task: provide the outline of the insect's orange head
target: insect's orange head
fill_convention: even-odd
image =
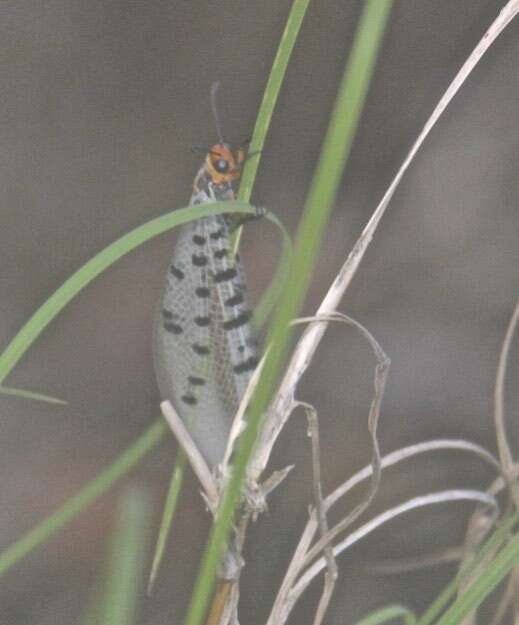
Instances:
[[[212,146],[207,154],[206,161],[207,170],[214,184],[222,184],[232,182],[238,180],[240,176],[242,164],[245,158],[245,150],[239,149],[233,152],[227,144],[223,143],[219,143]]]

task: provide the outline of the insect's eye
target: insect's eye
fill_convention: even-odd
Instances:
[[[227,173],[229,169],[229,162],[226,160],[222,158],[218,158],[214,163],[215,170],[219,173]]]

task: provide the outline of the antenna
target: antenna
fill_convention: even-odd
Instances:
[[[212,84],[210,92],[211,103],[214,120],[218,137],[221,144],[225,143],[223,139],[222,129],[216,105],[216,96],[221,82],[217,81]]]

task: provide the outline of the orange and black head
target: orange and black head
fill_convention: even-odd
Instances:
[[[208,151],[206,158],[206,169],[214,185],[219,185],[227,183],[231,183],[239,179],[242,165],[245,159],[245,151],[242,147],[234,151],[226,143],[219,143],[212,146]]]

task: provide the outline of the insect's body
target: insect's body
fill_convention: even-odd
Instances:
[[[223,457],[232,421],[257,362],[255,341],[250,322],[251,314],[246,302],[244,273],[238,258],[232,254],[230,236],[236,222],[232,215],[218,215],[197,220],[186,225],[180,231],[171,261],[155,327],[154,346],[155,369],[162,398],[171,401],[206,460],[212,466],[219,464]],[[243,156],[241,152],[235,157],[226,144],[220,143],[212,147],[195,179],[190,205],[234,199],[233,183],[239,178],[239,169]]]

